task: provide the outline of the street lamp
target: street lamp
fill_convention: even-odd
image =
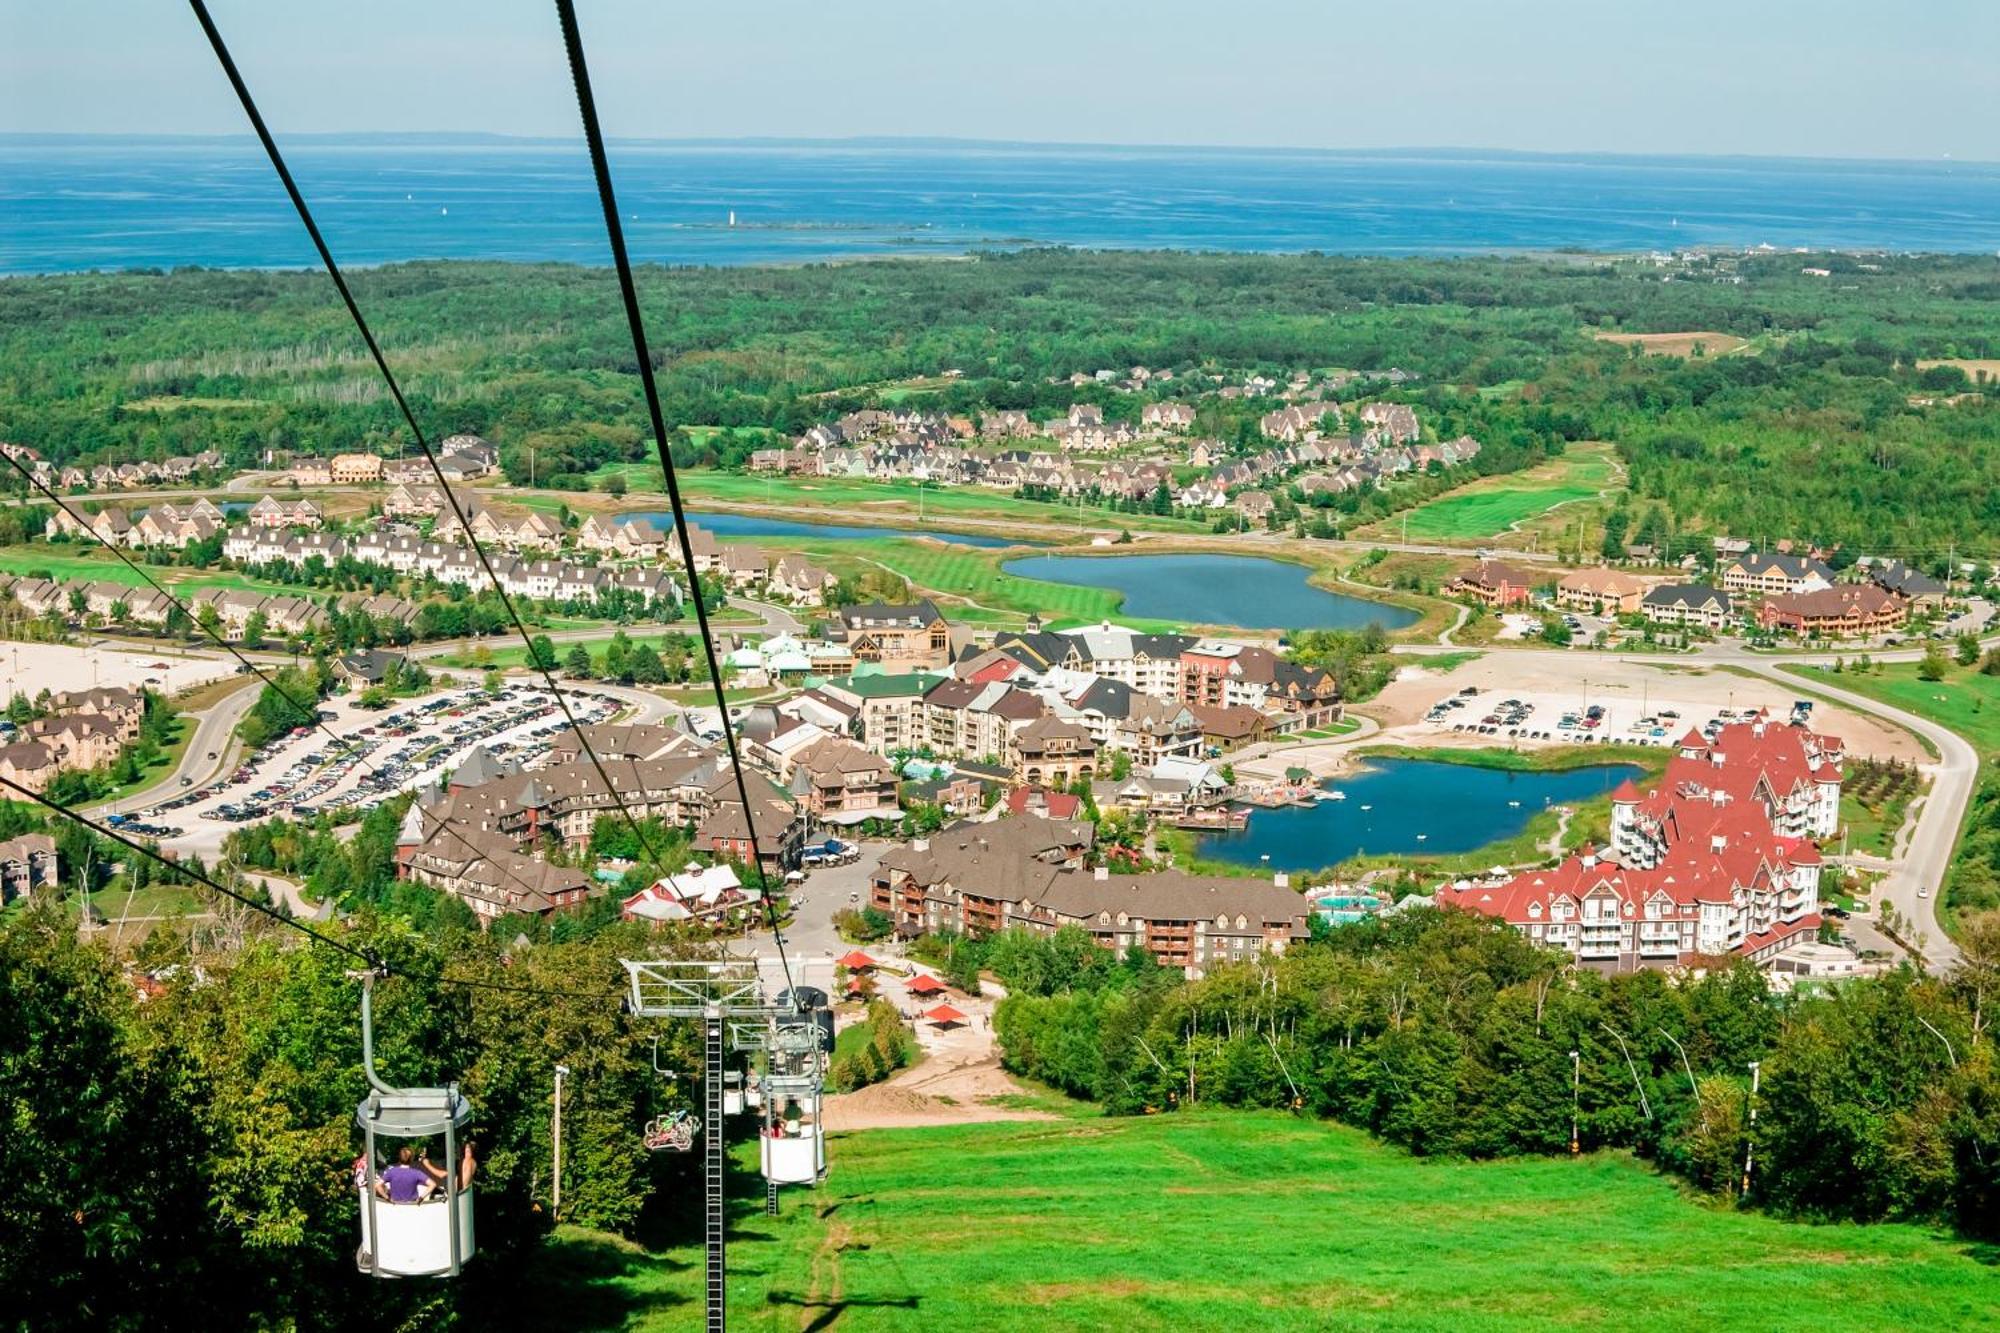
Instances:
[[[571,1072],[565,1064],[558,1063],[555,1067],[553,1124],[552,1129],[553,1161],[553,1182],[552,1215],[557,1221],[560,1217],[562,1178],[562,1108],[564,1079]]]
[[[1578,1155],[1580,1151],[1578,1127],[1578,1113],[1580,1082],[1580,1050],[1572,1049],[1569,1053],[1573,1066],[1572,1089],[1572,1119],[1570,1141],[1570,1151],[1573,1156]]]
[[[1760,1061],[1751,1061],[1748,1065],[1752,1078],[1748,1107],[1748,1124],[1746,1134],[1745,1158],[1741,1184],[1741,1193],[1746,1199],[1751,1186],[1754,1146],[1754,1129],[1756,1121],[1756,1099],[1760,1083]]]

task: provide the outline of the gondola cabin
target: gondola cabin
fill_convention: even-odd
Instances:
[[[361,1271],[377,1278],[455,1276],[475,1252],[472,1177],[475,1165],[464,1133],[472,1118],[472,1107],[455,1086],[399,1089],[382,1082],[374,1066],[372,1032],[372,977],[366,977],[362,989],[363,1068],[370,1089],[355,1111],[365,1145],[353,1173],[359,1208],[360,1244],[356,1257]],[[442,1167],[432,1163],[429,1153],[434,1145],[442,1148]]]

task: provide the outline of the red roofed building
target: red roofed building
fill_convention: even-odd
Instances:
[[[1612,845],[1603,855],[1588,847],[1554,868],[1527,872],[1502,881],[1461,881],[1438,889],[1437,902],[1503,918],[1536,941],[1565,949],[1584,963],[1617,970],[1691,963],[1696,958],[1736,953],[1761,962],[1814,935],[1819,924],[1820,840],[1837,828],[1841,778],[1839,741],[1759,717],[1721,728],[1712,741],[1691,730],[1655,790],[1643,795],[1627,781],[1612,796]]]

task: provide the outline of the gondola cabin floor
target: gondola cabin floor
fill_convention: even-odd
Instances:
[[[1414,1159],[1357,1131],[1272,1113],[1208,1112],[1132,1119],[1090,1118],[832,1135],[829,1179],[816,1190],[786,1190],[777,1219],[747,1189],[734,1200],[729,1291],[732,1329],[939,1329],[1237,1328],[1526,1329],[1632,1319],[1653,1327],[1853,1329],[1995,1327],[2000,1321],[1993,1270],[1966,1244],[1915,1226],[1808,1226],[1707,1205],[1624,1154],[1477,1163]],[[565,1229],[537,1256],[517,1311],[528,1328],[651,1330],[699,1328],[702,1267],[698,1243],[656,1254],[598,1234]]]

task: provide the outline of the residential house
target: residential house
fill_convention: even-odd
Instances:
[[[1889,632],[1904,626],[1909,616],[1909,604],[1896,594],[1872,583],[1835,585],[1795,594],[1767,596],[1757,610],[1757,621],[1762,628],[1825,638],[1863,636]]]
[[[950,627],[930,599],[920,599],[912,604],[892,605],[879,602],[840,608],[837,640],[847,643],[858,661],[876,664],[893,671],[943,671],[951,662]]]
[[[1839,740],[1759,718],[1723,727],[1712,742],[1695,730],[1682,740],[1659,785],[1644,795],[1629,781],[1612,794],[1611,845],[1601,851],[1589,846],[1553,868],[1453,882],[1437,889],[1436,902],[1504,919],[1537,943],[1564,949],[1584,965],[1607,970],[1698,965],[1705,959],[1734,955],[1765,963],[1796,943],[1813,939],[1819,925],[1821,854],[1815,843],[1837,830],[1842,779]]]
[[[1666,584],[1649,589],[1642,598],[1642,611],[1646,618],[1657,623],[1700,627],[1713,631],[1721,630],[1730,622],[1731,600],[1727,593],[1703,584]]]
[[[883,855],[871,877],[870,904],[890,916],[903,936],[950,931],[979,936],[1015,927],[1049,935],[1065,927],[1081,928],[1100,946],[1119,953],[1138,947],[1191,979],[1218,965],[1278,953],[1306,938],[1309,904],[1280,878],[1269,881],[1191,876],[1179,871],[1114,876],[1080,866],[1087,826],[1023,814],[984,823],[956,825]]]
[[[288,472],[289,479],[296,486],[325,486],[333,483],[333,472],[329,460],[315,457],[293,459]]]
[[[1637,578],[1607,568],[1592,568],[1575,571],[1563,577],[1557,584],[1556,600],[1563,608],[1610,616],[1636,613],[1641,611],[1646,585]]]
[[[0,905],[31,894],[37,889],[54,887],[60,883],[60,858],[54,839],[44,834],[28,834],[0,842]]]
[[[1723,589],[1732,593],[1771,596],[1796,595],[1830,588],[1835,580],[1834,571],[1822,562],[1807,556],[1799,556],[1776,552],[1757,552],[1752,550],[1722,564],[1721,576]]]
[[[827,594],[837,585],[838,580],[832,573],[795,554],[787,554],[779,559],[771,571],[769,590],[784,594],[796,604],[806,606],[821,606]]]
[[[1892,560],[1872,563],[1868,570],[1868,577],[1873,584],[1904,599],[1914,615],[1935,610],[1943,605],[1948,590],[1942,582],[1900,561]]]
[[[882,757],[842,737],[826,737],[792,758],[791,792],[799,801],[799,809],[823,823],[848,826],[869,819],[900,819],[902,812],[897,804],[898,780],[893,766]]]
[[[1482,559],[1455,575],[1446,588],[1447,594],[1469,598],[1493,609],[1506,609],[1526,604],[1531,598],[1533,586],[1542,576],[1497,560]]]
[[[344,453],[335,455],[330,461],[329,466],[333,482],[337,484],[361,484],[381,481],[383,477],[383,460],[379,455],[363,453]]]

